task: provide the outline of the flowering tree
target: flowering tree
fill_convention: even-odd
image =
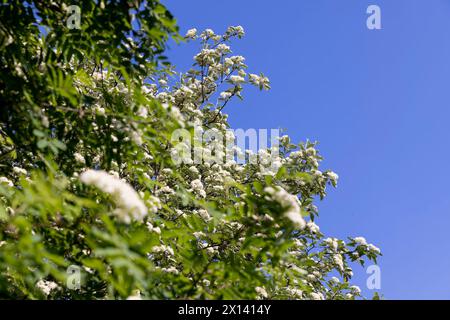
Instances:
[[[57,22],[64,19],[37,1],[36,7],[50,27],[46,37],[25,24],[15,30],[2,24],[3,32],[0,87],[2,91],[0,174],[0,296],[11,298],[58,298],[91,299],[97,298],[162,299],[204,298],[212,299],[354,299],[360,295],[359,288],[349,284],[353,274],[349,262],[376,261],[381,251],[361,237],[344,240],[325,238],[314,221],[318,214],[314,201],[325,196],[327,185],[336,186],[339,177],[331,170],[319,171],[321,158],[313,142],[295,144],[285,135],[278,142],[255,153],[234,146],[235,135],[229,128],[225,106],[234,98],[241,98],[244,85],[253,85],[264,91],[271,88],[265,75],[248,73],[242,56],[233,55],[229,43],[245,35],[242,26],[229,27],[222,36],[208,29],[198,34],[194,28],[186,33],[185,40],[200,42],[201,50],[195,57],[192,69],[178,74],[170,64],[160,62],[167,36],[179,38],[172,17],[158,1],[138,2],[135,7],[128,1],[118,2],[131,6],[124,10],[109,3],[99,8],[85,0],[81,12],[92,12],[83,28],[97,32],[95,41],[83,32],[63,33]],[[133,30],[131,24],[111,24],[112,32],[95,30],[95,21],[108,22],[112,13],[131,20],[130,7],[141,24],[140,32]],[[15,2],[27,13],[30,20],[36,15],[20,1]]]

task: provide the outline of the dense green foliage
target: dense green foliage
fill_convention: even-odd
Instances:
[[[325,196],[327,185],[336,186],[338,176],[331,171],[319,171],[320,156],[312,142],[293,144],[286,135],[280,139],[280,150],[260,150],[257,163],[222,162],[211,156],[216,142],[206,139],[198,147],[205,160],[200,163],[173,161],[179,149],[172,135],[179,130],[193,132],[198,126],[229,137],[227,117],[223,112],[228,101],[241,95],[245,84],[269,90],[269,80],[262,75],[247,74],[243,57],[233,56],[227,43],[244,35],[242,27],[231,27],[221,36],[208,29],[198,37],[195,29],[187,33],[186,40],[200,39],[202,48],[191,71],[178,75],[163,56],[167,39],[181,40],[174,18],[159,1],[79,1],[81,12],[81,29],[67,29],[67,1],[3,1],[0,10],[0,298],[66,298],[79,299],[140,297],[149,299],[210,298],[352,299],[360,295],[359,288],[349,285],[352,274],[349,261],[376,260],[380,250],[360,237],[344,241],[332,238],[325,239],[313,221],[318,213],[314,201]],[[268,171],[263,167],[265,157],[276,161],[276,170]],[[73,269],[81,273],[81,287],[73,286]]]

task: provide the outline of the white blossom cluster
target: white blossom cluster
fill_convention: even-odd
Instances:
[[[14,186],[13,182],[9,179],[5,177],[0,177],[0,184],[2,184],[6,185],[10,187],[13,187]]]
[[[146,216],[148,211],[147,208],[140,198],[136,191],[126,182],[103,171],[97,170],[87,170],[80,175],[80,180],[87,185],[92,185],[98,188],[102,191],[111,195],[116,203],[117,207],[114,212],[120,219],[126,223],[130,223],[133,220],[141,221]]]
[[[342,298],[354,299],[361,292],[337,278],[330,282],[330,289],[321,285],[328,273],[336,269],[346,280],[354,274],[345,259],[351,258],[351,251],[342,240],[331,238],[321,241],[322,235],[319,227],[312,219],[306,220],[303,215],[317,216],[317,208],[309,195],[325,196],[326,184],[337,185],[338,175],[331,170],[319,171],[321,158],[314,144],[310,142],[294,145],[286,135],[280,138],[280,149],[262,148],[255,153],[250,150],[243,150],[233,145],[234,157],[225,161],[217,161],[228,153],[218,143],[220,139],[206,140],[194,135],[193,141],[202,141],[191,149],[189,141],[183,140],[172,153],[178,155],[194,153],[194,158],[178,165],[177,170],[186,183],[183,187],[171,179],[173,173],[161,171],[155,176],[159,186],[155,194],[165,203],[177,203],[178,191],[183,188],[196,199],[220,202],[235,183],[243,184],[255,181],[264,183],[267,176],[277,177],[280,169],[284,167],[286,174],[274,185],[267,186],[261,191],[263,199],[279,208],[282,218],[288,221],[301,232],[290,252],[292,259],[283,262],[295,276],[292,285],[287,288],[278,288],[270,292],[262,286],[254,288],[258,298],[263,299],[287,295],[292,299],[311,299],[320,300],[334,298],[331,286],[341,286]],[[268,78],[262,74],[247,73],[244,56],[233,55],[227,41],[234,36],[241,37],[245,34],[242,27],[229,27],[224,35],[218,35],[210,28],[200,33],[195,29],[187,30],[186,39],[193,40],[199,38],[203,48],[194,56],[195,68],[179,75],[179,81],[170,86],[167,78],[160,78],[159,86],[149,85],[146,94],[157,99],[169,109],[176,110],[176,118],[183,128],[207,128],[215,136],[233,140],[235,136],[228,129],[227,115],[222,110],[235,97],[240,97],[244,84],[250,84],[265,90],[271,88]],[[200,229],[192,233],[199,248],[212,258],[222,254],[227,250],[238,250],[247,239],[242,233],[246,225],[236,221],[224,219],[209,232]],[[199,216],[206,224],[215,223],[209,211],[201,206],[197,207],[178,205],[174,212],[174,219],[186,219],[191,216]],[[277,239],[285,236],[278,217],[271,212],[265,212],[259,216],[254,214],[251,218],[255,226],[271,224]],[[210,235],[228,234],[238,239],[236,243],[226,249],[211,240]],[[153,248],[153,254],[163,254],[167,257],[175,257],[176,253],[168,243]],[[236,210],[247,210],[247,194],[235,191],[238,199],[234,204]],[[179,267],[174,260],[167,260],[161,270],[170,273],[179,273]],[[307,254],[308,247],[323,245],[323,252],[327,252],[326,259],[318,257],[319,252]],[[310,261],[307,269],[296,265],[297,259]],[[267,239],[269,235],[262,231],[251,236]],[[251,159],[252,157],[258,160],[240,164],[236,159]],[[269,267],[261,264],[260,269],[270,274]],[[202,156],[202,162],[195,161],[195,154]],[[207,286],[209,291],[213,283],[205,279]]]
[[[317,198],[325,198],[328,185],[336,186],[339,176],[331,170],[320,170],[321,157],[315,143],[308,141],[293,145],[288,135],[280,136],[278,145],[266,146],[254,151],[231,145],[232,156],[227,158],[227,150],[222,148],[221,141],[233,141],[237,138],[230,128],[225,108],[236,98],[240,98],[245,85],[251,85],[262,90],[270,90],[270,81],[264,74],[248,73],[244,57],[233,53],[229,43],[234,38],[241,38],[246,34],[241,26],[232,26],[220,35],[209,28],[199,33],[197,29],[189,29],[184,38],[202,42],[200,52],[193,57],[194,65],[188,72],[178,73],[171,69],[155,74],[150,81],[139,83],[141,94],[150,101],[158,101],[158,109],[152,103],[134,103],[124,84],[111,85],[116,79],[106,70],[97,70],[92,73],[93,86],[86,88],[82,81],[75,79],[76,86],[94,95],[105,84],[110,85],[109,92],[119,95],[135,113],[132,120],[111,116],[112,111],[100,93],[92,109],[92,130],[99,135],[108,132],[106,138],[114,153],[119,154],[120,148],[131,148],[134,157],[130,162],[107,161],[108,154],[90,151],[85,141],[80,141],[72,155],[77,172],[69,181],[93,186],[109,195],[115,206],[112,212],[118,220],[129,224],[133,221],[142,222],[143,231],[155,241],[145,254],[159,272],[165,277],[176,277],[190,284],[197,297],[204,297],[226,286],[214,280],[216,269],[208,269],[199,277],[186,271],[183,262],[187,253],[177,244],[176,229],[188,233],[183,235],[193,246],[190,250],[213,266],[215,262],[232,257],[245,262],[248,256],[259,255],[254,268],[262,280],[269,275],[287,285],[271,287],[260,284],[251,289],[257,299],[283,298],[320,300],[337,298],[354,299],[360,295],[360,289],[349,284],[353,272],[347,261],[358,261],[368,256],[375,259],[381,251],[361,237],[354,238],[348,243],[335,238],[324,238],[317,223],[318,209],[315,204]],[[182,138],[177,145],[170,139],[153,140],[158,131],[168,130],[165,126],[174,132],[181,128],[195,135]],[[0,184],[12,187],[17,180],[29,174],[24,168],[16,167],[14,179],[0,176]],[[38,286],[47,295],[57,287],[43,280]],[[136,289],[128,298],[137,301],[147,294]],[[184,155],[190,156],[190,161],[175,163],[174,158]],[[173,166],[161,165],[163,156],[167,156],[174,162]],[[279,247],[288,248],[283,255],[275,257]],[[276,258],[281,263],[275,268],[270,262]],[[195,156],[201,155],[201,161],[196,161]],[[207,131],[212,135],[202,136]]]
[[[373,244],[367,243],[366,239],[363,237],[356,237],[352,239],[355,244],[360,248],[366,248],[367,250],[376,254],[380,254],[381,250]]]
[[[48,296],[51,292],[57,288],[58,288],[58,284],[52,281],[42,280],[41,280],[36,283],[36,287],[44,293],[44,295]]]
[[[279,203],[284,210],[284,214],[287,218],[291,220],[294,225],[300,228],[304,228],[306,224],[301,214],[300,202],[296,196],[290,194],[285,190],[278,186],[274,188],[272,187],[268,187],[263,190],[268,194],[267,199],[275,201]]]

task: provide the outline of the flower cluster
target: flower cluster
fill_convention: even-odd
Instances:
[[[52,281],[41,280],[36,283],[36,287],[40,290],[41,290],[44,295],[47,296],[54,290],[57,288],[58,288],[58,284]]]
[[[156,71],[142,67],[150,76],[137,76],[131,84],[125,83],[121,74],[89,63],[83,67],[90,72],[77,72],[75,63],[68,63],[68,68],[74,75],[75,88],[93,100],[75,112],[74,120],[66,124],[65,130],[77,131],[77,121],[86,121],[85,132],[89,138],[68,142],[70,150],[63,154],[72,160],[57,177],[64,181],[56,189],[63,202],[45,200],[56,188],[32,188],[38,185],[34,179],[27,190],[30,199],[42,199],[28,204],[26,196],[14,201],[4,200],[9,212],[28,210],[33,213],[39,210],[40,202],[48,201],[51,214],[49,220],[29,229],[35,235],[46,234],[39,226],[50,226],[63,235],[55,240],[73,239],[73,257],[68,251],[66,259],[85,264],[97,285],[93,291],[100,296],[108,298],[112,291],[118,296],[131,299],[154,298],[194,299],[199,298],[315,299],[356,299],[362,291],[350,283],[353,273],[350,263],[376,259],[381,251],[360,236],[346,241],[331,237],[325,238],[318,225],[317,199],[325,198],[329,187],[336,187],[339,177],[335,172],[321,169],[322,158],[315,142],[307,141],[295,144],[285,134],[274,143],[250,150],[234,144],[240,134],[231,130],[226,110],[248,85],[261,90],[270,90],[270,81],[263,73],[249,73],[244,56],[233,53],[230,42],[246,34],[241,26],[232,26],[221,35],[210,29],[200,32],[196,29],[187,30],[185,39],[200,41],[201,48],[193,58],[193,68],[179,74],[171,67],[163,67]],[[33,161],[14,164],[12,173],[0,178],[0,191],[30,180],[33,165]],[[37,286],[47,295],[57,287],[43,279]],[[42,118],[51,130],[53,119],[48,110],[43,110]],[[87,219],[80,227],[69,224],[78,219]],[[115,276],[106,289],[101,280]],[[110,196],[105,197],[94,188],[85,188],[82,184],[95,187]],[[117,226],[108,225],[104,220],[118,222]],[[112,215],[111,219],[98,219],[103,215]],[[16,230],[6,230],[14,238]],[[86,197],[94,199],[93,203],[84,201]],[[86,225],[95,225],[90,233]],[[66,191],[75,193],[64,198]],[[35,162],[42,161],[31,155]],[[132,49],[132,40],[127,45]]]
[[[98,170],[87,170],[79,176],[82,182],[88,185],[92,185],[98,188],[102,191],[111,195],[116,203],[117,207],[113,212],[123,221],[129,224],[133,218],[133,220],[141,221],[146,216],[148,211],[147,208],[140,198],[136,191],[126,182],[103,171]]]
[[[284,215],[291,220],[294,225],[300,228],[304,228],[306,224],[301,214],[300,202],[296,196],[290,194],[285,190],[278,186],[274,188],[272,187],[267,187],[263,190],[269,195],[265,197],[269,200],[275,201],[279,203],[284,211]]]

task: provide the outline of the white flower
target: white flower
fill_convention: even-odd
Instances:
[[[331,180],[336,181],[339,179],[339,176],[335,173],[333,171],[329,171],[327,172],[326,173],[326,174]]]
[[[15,213],[14,209],[8,206],[7,208],[6,206],[6,212],[10,215],[12,216],[16,214]]]
[[[227,68],[233,66],[234,63],[232,59],[227,57],[227,58],[224,59],[224,66]]]
[[[245,58],[243,56],[237,55],[238,56],[234,56],[230,57],[230,58],[234,65],[241,66],[242,66],[245,60]]]
[[[315,300],[324,300],[324,297],[322,293],[317,293],[313,292],[310,294],[312,299]]]
[[[337,277],[333,277],[329,280],[332,282],[336,283],[340,283],[340,281]]]
[[[200,232],[195,232],[193,233],[194,237],[198,239],[206,236],[205,235],[203,232],[199,231]]]
[[[317,153],[316,149],[313,148],[313,147],[309,147],[305,150],[306,154],[313,156],[315,156]]]
[[[160,245],[161,246],[156,246],[152,248],[152,252],[157,253],[164,253],[171,256],[175,255],[173,250],[170,246]]]
[[[217,46],[217,50],[223,53],[227,53],[231,52],[230,47],[227,45],[222,43]]]
[[[203,280],[203,285],[207,287],[210,286],[210,281],[206,279]]]
[[[194,39],[195,38],[197,34],[197,29],[195,28],[191,28],[193,29],[189,29],[186,34],[185,37],[186,38],[190,39]]]
[[[304,247],[304,243],[300,240],[296,238],[294,240],[294,246],[297,248],[302,248]]]
[[[238,75],[234,75],[230,76],[230,81],[234,84],[236,85],[241,83],[245,82],[245,79],[242,77]]]
[[[138,116],[145,118],[147,118],[148,114],[148,111],[146,107],[142,106],[138,109]]]
[[[141,88],[141,89],[144,94],[148,94],[151,93],[151,89],[145,85],[144,84]]]
[[[249,74],[249,77],[250,81],[254,82],[258,82],[260,77],[258,75],[254,74]]]
[[[334,256],[333,254],[333,259],[334,263],[338,266],[340,270],[344,270],[344,264],[343,259],[341,254],[335,254]]]
[[[207,253],[212,255],[213,254],[217,251],[217,247],[210,247],[206,248],[206,251]]]
[[[332,249],[336,251],[338,248],[338,243],[337,239],[333,238],[328,238],[323,241],[328,244]]]
[[[149,231],[151,232],[155,232],[157,234],[161,234],[161,229],[158,227],[153,227],[153,225],[149,222],[146,223],[146,224]]]
[[[199,216],[203,218],[204,220],[208,221],[212,218],[211,217],[208,212],[208,211],[204,209],[202,209],[198,210],[198,212]]]
[[[101,115],[105,115],[106,113],[105,109],[103,107],[97,106],[95,109],[95,110],[97,113],[97,114]]]
[[[146,203],[148,207],[150,212],[154,214],[158,212],[158,210],[162,207],[160,199],[158,197],[154,196],[151,195],[146,201]]]
[[[164,100],[168,99],[168,93],[166,92],[161,92],[157,94],[156,97],[158,99],[162,101],[166,101]],[[164,104],[163,107],[165,106]]]
[[[360,245],[367,245],[367,242],[365,238],[363,237],[355,237],[353,240]]]
[[[295,298],[301,298],[303,293],[300,289],[294,288],[287,288],[287,291],[289,295]]]
[[[10,35],[8,35],[8,38],[7,36],[5,43],[4,41],[4,45],[5,47],[9,45],[14,42],[14,38]]]
[[[129,300],[142,300],[142,298],[140,294],[140,291],[138,290],[134,290],[131,295],[126,299]]]
[[[79,153],[74,153],[74,157],[75,161],[79,163],[84,164],[86,163],[85,158]]]
[[[103,74],[104,73],[95,71],[92,75],[94,79],[98,81],[102,80]]]
[[[213,40],[216,39],[216,36],[213,30],[208,28],[209,29],[204,30],[201,34],[200,36],[205,40],[209,38],[213,38]]]
[[[27,173],[28,172],[24,169],[19,167],[14,166],[16,167],[13,167],[13,171],[17,174],[19,174],[26,175]]]
[[[172,117],[176,120],[181,123],[184,121],[184,118],[178,107],[172,106],[171,110],[170,108],[170,113]]]
[[[126,182],[103,171],[89,170],[81,173],[80,178],[82,182],[88,185],[94,185],[102,191],[111,195],[116,202],[117,208],[114,212],[118,217],[120,219],[126,223],[130,223],[131,219],[141,221],[147,214],[147,208],[144,204],[135,190]]]
[[[163,187],[158,191],[160,192],[168,194],[175,194],[175,191],[171,188],[169,186],[165,186]]]
[[[220,97],[222,100],[226,100],[230,98],[232,94],[231,92],[225,91],[220,93]]]
[[[285,211],[284,214],[288,219],[290,219],[293,224],[302,229],[305,225],[305,222],[301,214],[301,210],[299,205],[299,201],[297,197],[288,193],[289,192],[278,186],[274,188],[270,187],[267,187],[263,190],[270,195],[268,199],[278,202]]]
[[[17,74],[19,77],[23,77],[24,76],[24,72],[23,72],[21,63],[15,63],[14,68],[15,66],[15,70]]]
[[[320,230],[319,226],[317,225],[312,221],[311,221],[307,223],[306,226],[312,233],[318,233]]]
[[[228,27],[228,28],[226,32],[228,34],[234,34],[238,36],[240,39],[245,33],[243,27],[239,25],[240,26],[232,26]]]
[[[199,172],[197,168],[198,167],[192,166],[190,168],[189,166],[189,171],[194,174],[197,175],[199,174]]]
[[[47,128],[49,127],[49,120],[47,116],[43,116],[42,119],[42,125]]]
[[[312,282],[313,282],[317,280],[316,276],[312,274],[308,274],[307,277],[308,280]]]
[[[12,182],[12,181],[5,177],[0,177],[0,182],[1,184],[5,184],[9,186],[9,187],[13,187],[15,185]]]
[[[139,146],[143,144],[142,135],[137,131],[133,130],[132,132],[131,130],[130,136],[132,140],[135,144]]]
[[[153,160],[153,158],[149,153],[145,152],[144,151],[144,155],[143,153],[145,159],[148,160]]]
[[[161,268],[162,271],[168,273],[178,274],[179,272],[177,268],[176,270],[176,268],[172,266],[168,268]]]
[[[297,150],[299,151],[294,151],[289,154],[289,158],[294,159],[298,159],[303,157],[303,151]]]
[[[266,298],[268,297],[268,293],[267,292],[265,289],[266,288],[260,287],[255,287],[255,290],[261,297]]]
[[[290,143],[290,139],[288,135],[284,135],[280,137],[279,140],[281,144],[288,144]]]
[[[357,286],[354,285],[349,288],[352,292],[353,293],[356,295],[360,295],[361,293],[361,289]]]
[[[240,36],[244,35],[245,31],[244,33],[244,28],[241,26],[239,25],[235,27],[235,31],[239,34],[237,35],[242,35]]]
[[[264,76],[259,76],[255,74],[249,74],[249,78],[250,82],[251,83],[261,88],[262,89],[266,89],[266,90],[270,89],[270,82],[268,78]]]
[[[57,288],[59,286],[55,283],[56,282],[43,280],[41,279],[36,283],[36,287],[39,289],[47,296],[51,293],[51,291]]]
[[[173,170],[169,168],[163,168],[160,172],[160,174],[166,176],[170,176],[173,172]]]
[[[191,182],[191,187],[195,190],[202,190],[203,188],[203,182],[202,184],[201,180],[197,179]]]
[[[382,253],[381,252],[381,250],[379,248],[372,244],[369,244],[368,246],[369,250],[378,254]]]
[[[193,191],[202,197],[206,197],[206,193],[204,189],[203,183],[198,179],[191,181],[191,186]]]

